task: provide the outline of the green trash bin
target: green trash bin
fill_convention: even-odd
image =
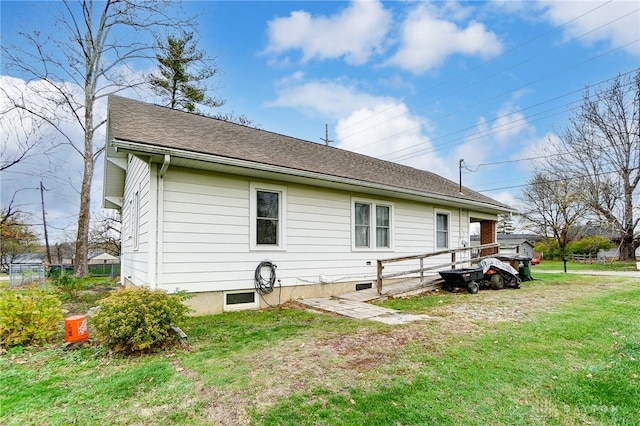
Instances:
[[[522,282],[523,281],[528,281],[533,280],[532,276],[531,275],[531,258],[523,257],[518,257],[517,259],[521,262],[519,268],[519,276]]]

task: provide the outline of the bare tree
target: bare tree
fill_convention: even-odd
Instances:
[[[103,2],[88,0],[71,1],[65,0],[57,18],[56,33],[46,36],[35,30],[30,33],[21,33],[25,46],[2,45],[2,53],[7,68],[37,84],[37,99],[18,96],[11,98],[11,108],[17,109],[52,127],[63,141],[82,157],[84,166],[81,182],[75,260],[75,274],[81,276],[88,274],[88,247],[91,185],[95,162],[104,150],[104,143],[94,140],[97,130],[104,125],[107,117],[95,115],[96,104],[110,93],[115,93],[144,83],[144,77],[136,78],[129,65],[135,60],[149,60],[153,58],[153,33],[163,29],[181,29],[192,25],[192,19],[180,19],[171,14],[175,3],[168,0],[159,1],[107,0]],[[78,128],[84,136],[80,139],[74,136]],[[66,123],[61,117],[71,117]]]
[[[31,119],[28,114],[14,108],[10,105],[3,105],[3,109],[0,112],[0,126],[3,130],[3,134],[0,137],[0,172],[6,171],[19,163],[28,159],[36,155],[48,152],[53,146],[42,140],[40,129],[40,123]],[[8,93],[3,86],[0,90],[5,96],[3,98],[8,99]]]
[[[568,153],[557,158],[555,167],[569,173],[579,180],[586,196],[586,204],[602,223],[608,224],[620,237],[620,260],[635,260],[635,250],[640,244],[640,239],[637,230],[640,219],[640,208],[638,203],[640,176],[640,70],[636,70],[633,74],[617,77],[609,87],[585,91],[581,106],[575,111],[561,137],[562,148]]]
[[[93,220],[93,224],[90,231],[90,246],[92,250],[99,251],[103,251],[114,256],[120,257],[121,251],[121,218],[118,212],[112,211],[110,213],[100,215]]]
[[[533,228],[534,232],[554,239],[558,244],[562,255],[566,255],[566,248],[570,240],[570,230],[579,223],[585,216],[585,205],[583,191],[579,187],[576,180],[569,176],[561,176],[543,173],[537,173],[529,182],[519,199],[522,203],[521,215]]]
[[[6,270],[11,262],[20,255],[31,252],[37,248],[37,234],[27,222],[27,217],[23,212],[9,208],[0,210],[0,266]]]

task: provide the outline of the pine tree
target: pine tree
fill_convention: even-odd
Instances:
[[[217,73],[218,69],[212,59],[207,59],[204,51],[197,49],[197,42],[192,32],[183,32],[181,36],[168,36],[166,42],[158,40],[156,57],[158,64],[158,74],[150,74],[149,81],[155,92],[165,100],[167,106],[173,109],[179,109],[191,112],[197,112],[196,105],[202,105],[212,107],[219,107],[225,104],[224,100],[215,99],[207,96],[208,89],[205,83]]]

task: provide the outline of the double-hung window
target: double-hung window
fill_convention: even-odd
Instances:
[[[279,200],[280,194],[276,192],[258,190],[256,193],[257,207],[256,216],[257,225],[256,230],[256,245],[278,245],[280,223]]]
[[[250,228],[251,248],[256,250],[285,249],[285,233],[284,229],[286,222],[286,187],[264,184],[256,184],[252,183],[250,194]]]
[[[388,204],[379,203],[371,201],[354,200],[353,205],[353,245],[355,249],[387,249],[391,248],[391,226],[392,206]]]
[[[445,213],[436,213],[436,249],[445,249],[449,248],[449,214]]]
[[[136,191],[133,195],[133,197],[129,200],[128,237],[132,242],[133,249],[137,251],[139,243],[140,211],[140,192]]]

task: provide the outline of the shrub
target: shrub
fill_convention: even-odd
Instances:
[[[72,299],[76,299],[78,296],[80,291],[85,290],[90,287],[89,286],[88,278],[78,277],[66,274],[64,275],[53,276],[51,281],[56,290],[67,300]]]
[[[572,253],[583,254],[594,254],[598,253],[600,249],[607,251],[613,247],[613,243],[607,238],[603,236],[588,236],[576,241],[569,243],[568,247],[568,251]]]
[[[534,251],[539,253],[543,253],[544,259],[549,259],[560,258],[562,255],[558,243],[555,239],[551,238],[546,238],[535,244]]]
[[[171,295],[161,291],[142,288],[132,288],[115,292],[108,297],[101,300],[100,308],[92,318],[92,322],[98,339],[103,345],[117,352],[131,353],[152,351],[174,342],[177,338],[172,329],[172,325],[182,323],[190,309],[182,303],[185,298],[184,294]]]
[[[10,290],[0,291],[0,342],[1,346],[36,345],[45,343],[59,332],[59,322],[63,320],[63,312],[60,299],[54,294],[43,290],[27,290],[19,292]]]

